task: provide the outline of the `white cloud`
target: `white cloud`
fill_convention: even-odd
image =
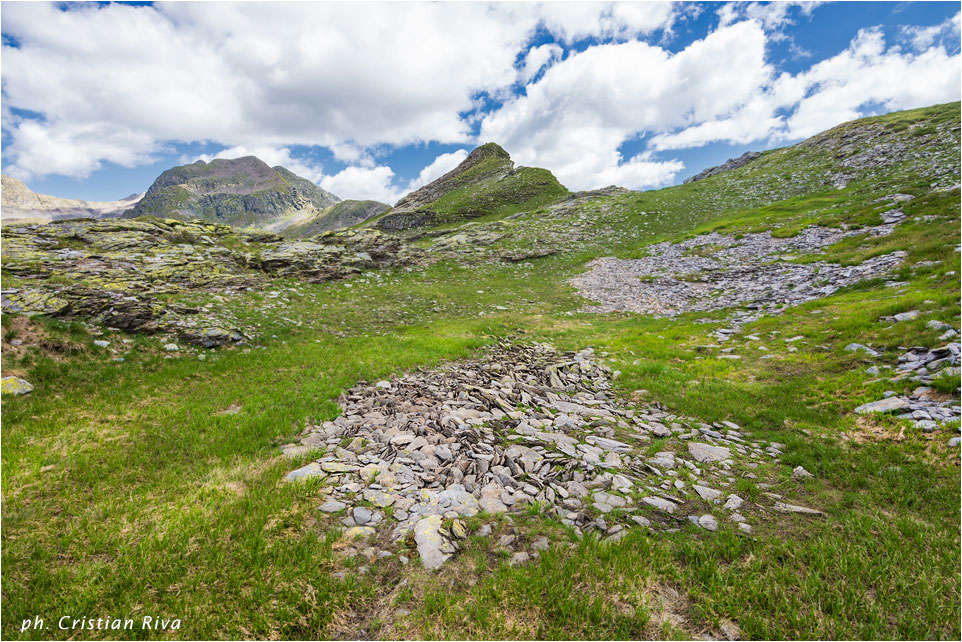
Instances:
[[[550,67],[539,80],[526,88],[527,95],[515,98],[483,120],[480,139],[500,141],[518,162],[550,168],[569,189],[588,189],[602,186],[616,178],[633,188],[665,183],[682,167],[677,161],[655,161],[648,157],[625,160],[618,150],[624,142],[639,134],[664,131],[728,114],[745,104],[772,77],[773,69],[764,61],[765,35],[756,22],[744,22],[722,28],[675,54],[640,41],[594,46]]]
[[[524,67],[520,73],[519,80],[524,84],[530,82],[545,66],[550,64],[554,61],[562,58],[564,50],[559,46],[555,44],[547,44],[530,48],[526,57]]]
[[[957,100],[962,92],[959,55],[950,55],[941,47],[931,47],[918,54],[903,51],[897,47],[887,48],[881,31],[877,29],[861,30],[845,50],[796,75],[784,73],[768,84],[762,85],[742,107],[723,117],[702,122],[676,132],[657,135],[649,143],[654,150],[691,148],[718,141],[744,144],[768,138],[774,141],[798,140],[864,115],[864,105],[881,104],[888,110],[908,109]]]
[[[545,27],[559,38],[569,44],[589,37],[605,39],[623,40],[653,33],[659,30],[670,31],[681,6],[671,2],[550,2],[537,7],[536,11]]]
[[[150,6],[74,4],[64,11],[48,3],[2,3],[3,30],[21,45],[3,47],[3,126],[9,137],[3,151],[5,170],[24,178],[56,173],[84,177],[107,161],[130,167],[149,162],[175,142],[203,142],[224,147],[218,156],[253,154],[314,180],[342,197],[367,197],[393,203],[401,192],[437,177],[465,157],[465,150],[438,156],[415,180],[402,182],[376,159],[397,146],[430,141],[470,145],[487,139],[501,143],[519,163],[549,168],[571,189],[595,188],[615,181],[631,188],[665,184],[681,169],[681,163],[649,153],[693,147],[719,140],[741,144],[801,138],[859,115],[867,103],[897,110],[960,99],[959,14],[937,26],[901,28],[902,48],[887,44],[879,30],[864,29],[846,50],[796,74],[779,73],[766,57],[766,48],[819,3],[742,3],[721,5],[718,29],[678,51],[653,43],[670,35],[675,23],[700,11],[698,4],[626,3],[175,3]],[[347,168],[330,176],[310,158],[291,155],[295,145],[326,146]],[[558,41],[531,46],[538,29],[547,29]],[[626,141],[648,141],[629,159],[622,154]],[[41,118],[24,118],[20,109],[40,113]]]
[[[12,142],[3,151],[18,160],[15,164],[4,167],[4,172],[26,181],[45,174],[60,174],[76,176],[86,176],[101,167],[105,160],[125,167],[132,167],[152,162],[152,153],[158,150],[160,144],[151,136],[122,127],[111,126],[105,123],[75,124],[64,122],[44,124],[31,120],[8,118],[4,125],[10,128]]]
[[[674,13],[672,3],[644,3],[637,6],[609,3],[486,4],[478,3],[174,3],[149,6],[74,4],[64,10],[51,3],[4,3],[3,30],[22,46],[3,46],[3,102],[15,108],[41,113],[43,118],[24,129],[8,119],[5,123],[14,140],[5,155],[20,174],[55,172],[84,177],[106,160],[144,159],[164,141],[212,141],[231,147],[280,149],[294,144],[328,146],[338,160],[371,168],[376,166],[367,151],[371,146],[433,141],[448,143],[471,142],[479,91],[498,96],[517,82],[516,60],[539,24],[567,39],[590,36],[629,37],[671,26]],[[50,153],[25,150],[37,137],[64,145],[66,151],[53,166],[45,162]],[[84,131],[115,131],[113,145],[87,145]]]
[[[962,39],[962,12],[958,12],[952,17],[937,25],[927,27],[915,26],[903,26],[901,30],[903,34],[917,51],[922,51],[940,42],[950,51],[958,51],[960,47],[960,39]]]
[[[781,1],[764,3],[756,2],[729,2],[722,4],[717,13],[720,19],[720,26],[726,26],[740,20],[748,19],[755,20],[766,30],[773,41],[779,41],[787,38],[784,29],[795,22],[793,17],[794,9],[803,16],[810,16],[815,9],[825,2],[817,1]]]
[[[324,176],[318,184],[324,189],[344,199],[375,200],[389,204],[394,204],[404,193],[393,185],[394,171],[388,166],[363,167],[350,166],[332,176]]]
[[[418,176],[409,183],[408,187],[408,191],[412,191],[440,177],[453,169],[463,161],[464,161],[469,152],[463,149],[449,153],[445,153],[440,155],[431,163],[421,170]]]
[[[172,3],[151,7],[78,5],[66,11],[41,3],[3,4],[3,31],[19,40],[21,47],[3,46],[3,99],[8,106],[44,114],[37,124],[49,139],[63,140],[72,150],[53,171],[83,176],[109,157],[76,142],[78,131],[125,130],[138,145],[130,154],[147,154],[160,141],[215,141],[229,147],[281,147],[296,144],[329,146],[342,161],[365,161],[363,150],[377,144],[395,145],[421,141],[466,142],[471,139],[470,124],[460,115],[473,109],[475,93],[513,85],[518,75],[513,63],[540,19],[534,11],[516,16],[512,8],[469,3],[376,5],[339,3]],[[7,155],[23,171],[41,174],[51,170],[15,144],[22,131],[8,126],[16,142]]]

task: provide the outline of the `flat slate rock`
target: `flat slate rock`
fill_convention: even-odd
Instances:
[[[316,462],[313,462],[303,467],[290,472],[286,475],[285,480],[287,482],[302,481],[313,477],[326,476],[320,465]]]
[[[689,452],[696,461],[703,463],[719,462],[731,458],[731,452],[728,448],[715,446],[699,442],[688,442],[688,448]]]
[[[888,413],[903,409],[908,408],[910,404],[909,401],[901,397],[890,397],[890,398],[864,404],[856,408],[855,411],[858,414],[868,414],[877,412],[882,413]]]

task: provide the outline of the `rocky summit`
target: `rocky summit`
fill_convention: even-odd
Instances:
[[[316,215],[341,199],[280,166],[272,168],[253,155],[235,159],[215,159],[208,163],[201,160],[191,164],[172,168],[162,173],[148,189],[143,198],[125,216],[129,218],[148,216],[184,220],[199,219],[214,223],[276,231]]]

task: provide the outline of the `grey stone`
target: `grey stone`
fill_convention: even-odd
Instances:
[[[689,452],[698,462],[703,463],[717,462],[726,460],[731,457],[731,452],[728,448],[713,446],[699,442],[688,442],[688,448]]]
[[[285,480],[287,482],[292,482],[300,480],[305,480],[314,477],[325,476],[325,474],[318,463],[313,462],[303,467],[290,472],[286,475]]]
[[[907,312],[895,314],[893,317],[897,322],[901,322],[915,319],[919,316],[919,312],[917,310],[913,310]]]
[[[815,477],[802,466],[798,466],[793,469],[792,477],[797,480],[810,479]]]
[[[693,488],[696,492],[703,500],[714,503],[718,503],[717,501],[722,495],[723,492],[699,485],[694,485]]]
[[[856,408],[855,411],[858,414],[868,414],[876,412],[884,413],[888,413],[910,407],[909,401],[901,397],[892,397],[881,400],[864,404]]]
[[[451,556],[441,550],[446,543],[440,532],[442,518],[437,515],[431,515],[418,521],[414,529],[415,540],[422,565],[426,569],[431,570],[440,567]]]
[[[347,506],[347,504],[336,500],[330,499],[320,506],[319,510],[323,512],[332,513],[345,509]]]
[[[863,352],[871,356],[879,356],[878,352],[862,344],[855,343],[851,343],[846,345],[844,349],[848,352],[854,352],[858,351]]]
[[[705,514],[698,517],[697,521],[698,525],[707,530],[712,531],[717,531],[718,527],[718,523],[716,518],[709,514]]]
[[[12,376],[2,377],[0,381],[0,390],[2,394],[19,395],[23,395],[28,394],[34,390],[33,385],[23,379]]]

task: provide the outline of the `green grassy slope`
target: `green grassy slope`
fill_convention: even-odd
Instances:
[[[504,236],[470,260],[444,260],[424,270],[368,273],[345,283],[278,282],[272,293],[251,291],[230,302],[239,318],[261,327],[255,348],[169,356],[158,349],[164,338],[135,336],[127,349],[114,334],[110,350],[97,348],[83,325],[46,321],[36,327],[8,314],[3,317],[3,367],[38,386],[32,396],[3,400],[3,638],[68,638],[55,624],[59,615],[182,617],[180,631],[83,631],[88,638],[691,638],[736,627],[744,638],[849,638],[956,639],[960,637],[960,451],[946,446],[955,426],[926,435],[894,419],[858,422],[851,410],[887,390],[910,391],[913,384],[877,380],[866,372],[864,357],[840,348],[853,340],[882,347],[882,359],[894,362],[898,346],[939,344],[928,319],[960,324],[959,188],[959,104],[858,121],[825,135],[827,142],[773,151],[744,168],[684,186],[539,206],[504,224]],[[780,518],[747,539],[724,530],[710,536],[694,527],[655,537],[638,532],[611,546],[589,541],[546,553],[534,564],[511,568],[493,550],[496,538],[469,539],[462,554],[434,575],[386,560],[341,559],[336,535],[317,526],[317,487],[282,485],[280,479],[297,464],[279,457],[278,444],[292,440],[307,419],[333,418],[338,394],[361,378],[372,382],[403,369],[456,359],[509,334],[573,349],[593,345],[621,374],[615,391],[626,397],[641,389],[676,412],[708,421],[726,419],[787,446],[777,483],[769,491],[825,510],[827,519]],[[877,198],[898,192],[917,197],[902,206],[908,218],[890,237],[854,237],[826,249],[823,259],[851,263],[898,248],[909,252],[892,288],[871,280],[748,326],[769,350],[736,338],[741,361],[721,360],[699,348],[719,322],[705,323],[697,313],[671,320],[624,314],[597,315],[578,312],[585,303],[566,282],[596,256],[638,257],[652,243],[714,229],[733,234],[764,229],[789,236],[808,223],[856,226],[879,222]],[[901,149],[882,164],[856,169],[841,165],[839,140],[854,131]],[[555,255],[514,263],[486,260],[502,251],[526,251],[549,243],[559,248]],[[534,532],[562,527],[534,513],[515,517],[515,526]],[[51,627],[42,635],[20,632],[21,621],[39,614]],[[917,321],[887,325],[879,317],[913,309],[923,312]],[[10,340],[45,335],[38,348],[14,351]],[[799,464],[816,478],[796,483],[790,473]],[[803,335],[792,353],[778,337]],[[745,478],[737,486],[748,495],[763,491]],[[851,173],[841,190],[832,181],[841,171]]]

